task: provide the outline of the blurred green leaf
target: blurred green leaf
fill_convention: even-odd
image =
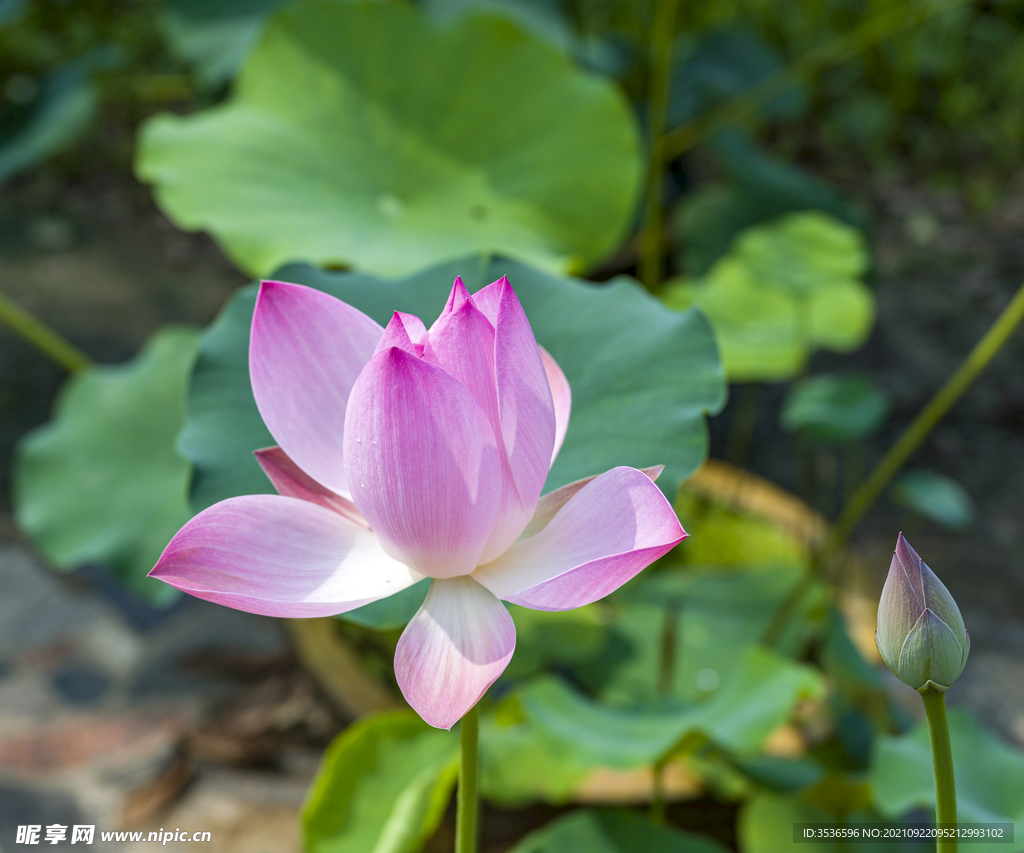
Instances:
[[[440,25],[450,25],[464,17],[472,15],[487,15],[505,18],[539,39],[550,43],[563,51],[568,52],[574,47],[575,35],[563,13],[562,4],[557,0],[422,0],[421,9]]]
[[[708,145],[722,162],[728,178],[727,182],[702,185],[683,195],[673,215],[673,226],[680,249],[677,263],[688,275],[704,275],[713,263],[727,253],[737,235],[744,230],[791,212],[819,210],[853,226],[862,226],[863,219],[835,188],[802,169],[761,151],[740,131],[732,129],[717,133]]]
[[[752,32],[738,27],[705,33],[695,37],[685,32],[677,40],[670,82],[668,112],[668,126],[673,127],[695,119],[728,100],[737,97],[784,67],[784,59],[774,47]],[[806,101],[805,92],[795,87],[771,101],[763,108],[763,117],[772,119],[793,118],[803,110]]]
[[[668,606],[675,608],[678,615],[671,695],[686,702],[705,700],[716,684],[727,682],[739,665],[747,648],[759,642],[780,605],[804,571],[802,564],[726,568],[693,565],[659,572],[646,572],[612,598],[615,616],[609,626],[614,636],[627,647],[627,655],[619,662],[609,659],[573,668],[575,676],[610,705],[630,705],[659,696],[659,658]],[[820,591],[806,596],[799,612],[776,646],[784,653],[794,652],[819,628],[809,618],[820,605]]]
[[[754,796],[741,810],[738,821],[739,846],[742,853],[772,853],[793,845],[794,823],[812,823],[823,829],[857,829],[859,824],[883,822],[881,816],[870,808],[870,789],[858,774],[831,774],[797,794],[761,793]],[[800,842],[800,849],[838,853],[853,846],[868,853],[896,853],[906,846],[898,842],[880,841],[850,843],[826,840],[819,842]]]
[[[14,465],[14,497],[18,522],[49,562],[61,569],[72,569],[90,561],[109,567],[126,586],[156,603],[167,603],[179,594],[170,585],[145,577],[171,538],[190,516],[187,500],[190,464],[175,452],[174,439],[184,421],[186,391],[199,337],[196,330],[170,327],[156,333],[134,359],[125,365],[92,367],[70,378],[60,392],[51,421],[28,434],[17,446]]]
[[[87,59],[71,63],[52,72],[41,84],[38,91],[27,103],[13,107],[5,107],[3,115],[3,128],[0,132],[0,184],[14,174],[31,167],[62,151],[76,141],[92,123],[99,105],[99,95],[89,78],[93,63]]]
[[[262,27],[270,13],[283,4],[287,0],[166,0],[160,19],[160,25],[172,56],[193,67],[200,82],[205,86],[216,87],[228,82],[258,39]]]
[[[667,285],[663,301],[679,311],[697,304],[712,322],[730,381],[779,380],[791,377],[801,370],[813,350],[820,347],[845,352],[862,345],[874,321],[874,298],[860,278],[866,269],[867,255],[860,233],[823,213],[792,213],[769,224],[748,229],[739,236],[729,254],[717,262],[702,280],[677,279]]]
[[[803,431],[818,441],[826,443],[844,443],[858,441],[868,437],[880,429],[889,413],[891,404],[888,396],[867,378],[859,374],[819,374],[800,380],[791,386],[783,403],[779,418],[780,427],[787,432]]]
[[[821,780],[825,773],[825,768],[815,760],[809,757],[791,758],[763,755],[741,757],[733,762],[741,772],[758,785],[774,791],[787,793],[801,790]]]
[[[516,652],[501,678],[509,680],[519,679],[550,667],[571,666],[597,657],[608,641],[607,622],[610,616],[605,605],[591,604],[574,610],[559,612],[540,611],[508,604],[516,628]]]
[[[725,853],[726,848],[711,839],[664,825],[657,825],[635,813],[624,811],[602,811],[578,810],[555,820],[525,836],[509,853],[610,853]]]
[[[314,853],[417,853],[435,832],[444,815],[458,772],[458,735],[430,727],[411,711],[398,711],[361,719],[344,730],[329,746],[303,806],[300,817],[304,851]]]
[[[826,825],[834,825],[834,820],[828,812],[808,804],[791,795],[765,792],[756,795],[742,807],[738,818],[737,831],[740,850],[744,853],[777,853],[781,849],[797,846],[793,842],[793,823],[811,822]],[[800,843],[800,850],[806,849],[810,853],[839,853],[846,848],[838,843],[828,841],[819,843]],[[858,851],[866,845],[857,844]]]
[[[595,704],[552,675],[533,681],[517,694],[525,716],[549,742],[569,747],[596,765],[627,768],[651,764],[667,754],[687,736],[705,737],[724,749],[741,754],[756,753],[770,733],[788,719],[796,702],[805,697],[821,698],[825,688],[818,672],[760,647],[748,647],[734,671],[707,701],[693,705],[671,702],[651,703],[631,710]]]
[[[558,360],[572,387],[573,411],[565,443],[547,480],[547,490],[618,465],[667,465],[657,484],[669,494],[701,464],[706,453],[705,412],[717,410],[723,402],[724,386],[709,326],[698,311],[679,316],[664,309],[630,280],[621,279],[601,287],[542,273],[511,261],[494,261],[485,265],[477,258],[451,263],[400,281],[386,282],[367,275],[324,273],[303,265],[284,268],[276,274],[279,278],[316,287],[348,302],[384,324],[395,309],[419,314],[428,324],[440,313],[457,273],[472,291],[507,273],[529,317],[538,340]],[[190,391],[189,418],[178,445],[196,467],[192,500],[197,510],[232,495],[272,491],[251,453],[274,443],[256,409],[248,379],[248,338],[256,288],[240,290],[204,335]]]
[[[338,614],[336,618],[365,627],[381,631],[391,631],[400,629],[408,623],[419,609],[426,597],[430,584],[430,579],[424,579],[395,594],[347,612]]]
[[[975,515],[974,504],[969,494],[953,479],[933,471],[923,470],[914,470],[903,473],[895,482],[890,490],[891,499],[898,504],[919,513],[929,519],[956,530],[964,530],[973,523]]]
[[[965,822],[1014,822],[1015,843],[1007,847],[1007,853],[1024,850],[1024,754],[986,731],[977,720],[965,710],[953,709],[947,714],[955,769],[958,819]],[[897,818],[915,808],[934,808],[935,796],[929,737],[926,723],[922,722],[907,734],[897,737],[882,734],[878,737],[872,759],[870,778],[875,808],[886,817]],[[990,850],[992,845],[967,842],[960,840],[961,853]]]
[[[480,782],[482,795],[489,801],[504,808],[517,809],[538,801],[561,806],[570,802],[575,791],[593,769],[592,765],[579,759],[571,750],[553,744],[538,735],[537,729],[519,715],[513,716],[505,712],[507,701],[495,713],[482,716],[480,723]],[[512,705],[519,708],[513,699]]]
[[[0,0],[0,26],[4,26],[16,22],[24,12],[27,5],[27,0]]]
[[[238,265],[262,275],[284,262],[303,259],[317,264],[354,266],[384,275],[402,275],[473,251],[502,253],[553,271],[582,269],[615,249],[633,217],[641,172],[638,132],[623,96],[607,80],[581,72],[561,53],[502,19],[474,16],[442,30],[408,4],[311,2],[285,7],[266,24],[264,35],[241,70],[231,102],[188,118],[161,114],[141,130],[137,169],[141,179],[154,184],[159,203],[181,228],[210,230]]]
[[[792,565],[803,564],[808,557],[807,547],[790,532],[766,519],[740,513],[718,503],[711,503],[693,492],[684,484],[678,492],[673,505],[685,529],[699,531],[699,536],[695,536],[673,555],[678,561],[693,565],[738,566],[743,567]]]

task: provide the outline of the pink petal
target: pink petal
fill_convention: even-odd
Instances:
[[[500,302],[502,293],[507,282],[507,276],[502,278],[480,289],[471,298],[476,306],[488,319],[492,325],[497,325]]]
[[[539,347],[540,354],[553,399],[555,422],[555,442],[551,457],[550,464],[553,464],[564,441],[568,427],[571,409],[571,391],[568,381],[560,367],[555,360],[543,347]]]
[[[424,348],[424,359],[442,368],[469,389],[488,418],[496,436],[500,436],[498,417],[498,405],[494,361],[495,330],[490,323],[468,298],[460,302],[459,307],[447,311],[432,326]]]
[[[503,605],[489,592],[469,577],[432,581],[426,600],[401,635],[395,654],[395,670],[399,686],[407,701],[427,723],[438,728],[449,729],[471,709],[506,668],[515,648],[515,630],[513,620]]]
[[[442,315],[431,328],[424,352],[424,358],[444,369],[469,389],[487,416],[495,437],[501,459],[502,495],[494,527],[479,559],[484,563],[500,554],[517,539],[532,515],[532,505],[525,506],[519,494],[502,444],[495,373],[495,330],[487,319],[475,306],[469,297],[459,300],[459,306]]]
[[[389,554],[431,577],[450,577],[473,572],[497,515],[501,490],[500,456],[492,430],[484,412],[466,386],[441,369],[396,347],[376,355],[362,371],[353,388],[344,427],[344,457],[354,501]]]
[[[469,301],[471,298],[460,276],[456,276],[453,286],[446,304],[441,314],[438,318],[431,330],[432,331],[439,321],[445,318],[449,314],[461,308],[465,301]]]
[[[397,347],[417,356],[422,356],[424,351],[424,345],[427,333],[421,320],[414,315],[395,311],[386,327],[375,348],[374,355],[393,346]]]
[[[569,384],[563,372],[555,360],[543,347],[539,347],[542,362],[553,399],[555,414],[555,443],[550,462],[553,463],[563,443],[568,426],[571,408],[571,392]],[[498,315],[503,293],[508,283],[504,277],[474,293],[471,298],[475,305],[495,327],[498,322]]]
[[[600,475],[595,475],[570,483],[543,496],[539,500],[533,516],[521,535],[523,539],[534,535],[544,528],[565,504],[579,491]],[[649,477],[652,482],[656,482],[665,466],[655,466],[637,470]]]
[[[551,463],[556,431],[554,407],[551,390],[538,347],[528,320],[513,290],[506,280],[502,278],[495,337],[494,356],[500,429],[513,478],[524,506],[532,508],[539,497]]]
[[[499,598],[538,610],[567,610],[598,600],[618,588],[681,541],[686,535],[669,503],[647,475],[635,469],[619,467],[598,476],[570,498],[545,527],[533,536],[516,541],[503,556],[477,569],[473,576]]]
[[[344,612],[393,594],[423,578],[384,553],[372,532],[325,508],[296,498],[270,495],[249,495],[224,500],[195,516],[175,535],[150,574],[193,596],[248,612],[287,618],[326,616]]]
[[[280,495],[304,500],[334,511],[365,528],[370,529],[352,501],[333,492],[320,484],[303,472],[284,452],[279,446],[254,451],[258,462]]]
[[[355,379],[371,357],[383,331],[377,323],[354,308],[325,293],[298,285],[270,281],[262,283],[253,317],[249,353],[250,373],[254,397],[264,422],[285,453],[304,471],[335,493],[349,495],[342,453],[342,431],[348,398]]]

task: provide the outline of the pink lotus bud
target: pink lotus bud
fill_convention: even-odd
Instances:
[[[956,679],[964,668],[970,647],[969,637],[957,605],[944,585],[900,534],[889,572],[879,603],[876,643],[884,662],[901,681],[922,692],[944,692]]]

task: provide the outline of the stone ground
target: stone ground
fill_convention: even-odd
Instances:
[[[95,824],[98,829],[209,830],[214,840],[203,848],[222,853],[290,853],[298,850],[295,817],[323,745],[342,723],[294,662],[287,640],[274,622],[189,599],[161,614],[128,600],[96,570],[57,577],[40,564],[10,522],[7,494],[9,453],[18,436],[45,420],[62,372],[0,328],[0,661],[0,851],[29,816],[42,823]],[[98,361],[122,361],[162,322],[208,323],[232,288],[244,282],[207,239],[178,233],[153,207],[146,191],[124,176],[105,174],[69,183],[44,173],[22,181],[0,199],[0,289],[59,329]],[[878,593],[897,531],[902,529],[957,596],[973,638],[972,660],[951,699],[974,707],[1004,736],[1024,746],[1024,569],[1019,555],[1024,536],[1019,490],[1024,483],[1024,330],[913,460],[959,479],[977,503],[978,521],[968,532],[951,533],[882,502],[853,540],[870,570],[866,587]],[[867,372],[892,394],[895,404],[890,426],[866,448],[867,463],[878,457],[984,330],[1024,277],[1024,192],[1007,192],[1007,200],[985,213],[971,212],[957,195],[892,185],[861,187],[862,198],[875,212],[879,325],[867,346],[853,357],[817,357],[813,370],[857,367]],[[795,488],[793,442],[774,423],[782,388],[765,388],[749,467],[786,487]],[[490,832],[511,831],[550,815],[541,809],[535,815],[490,815]],[[732,410],[712,422],[712,452],[725,456]],[[106,850],[143,851],[150,845],[117,843]]]

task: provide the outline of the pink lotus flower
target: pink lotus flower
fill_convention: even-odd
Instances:
[[[428,576],[432,580],[426,600],[401,636],[394,659],[398,684],[409,703],[430,725],[448,729],[472,708],[508,664],[515,646],[514,622],[499,599],[540,610],[567,610],[596,601],[616,589],[687,536],[650,473],[622,466],[540,496],[547,474],[567,432],[571,400],[569,385],[559,366],[537,343],[513,288],[503,278],[471,296],[457,278],[443,313],[428,331],[418,317],[396,312],[385,329],[352,307],[322,292],[294,284],[263,282],[254,311],[249,354],[252,387],[261,416],[280,446],[257,452],[258,460],[280,494],[234,497],[208,508],[186,524],[167,547],[151,575],[197,597],[253,613],[290,618],[335,615],[391,595]]]

